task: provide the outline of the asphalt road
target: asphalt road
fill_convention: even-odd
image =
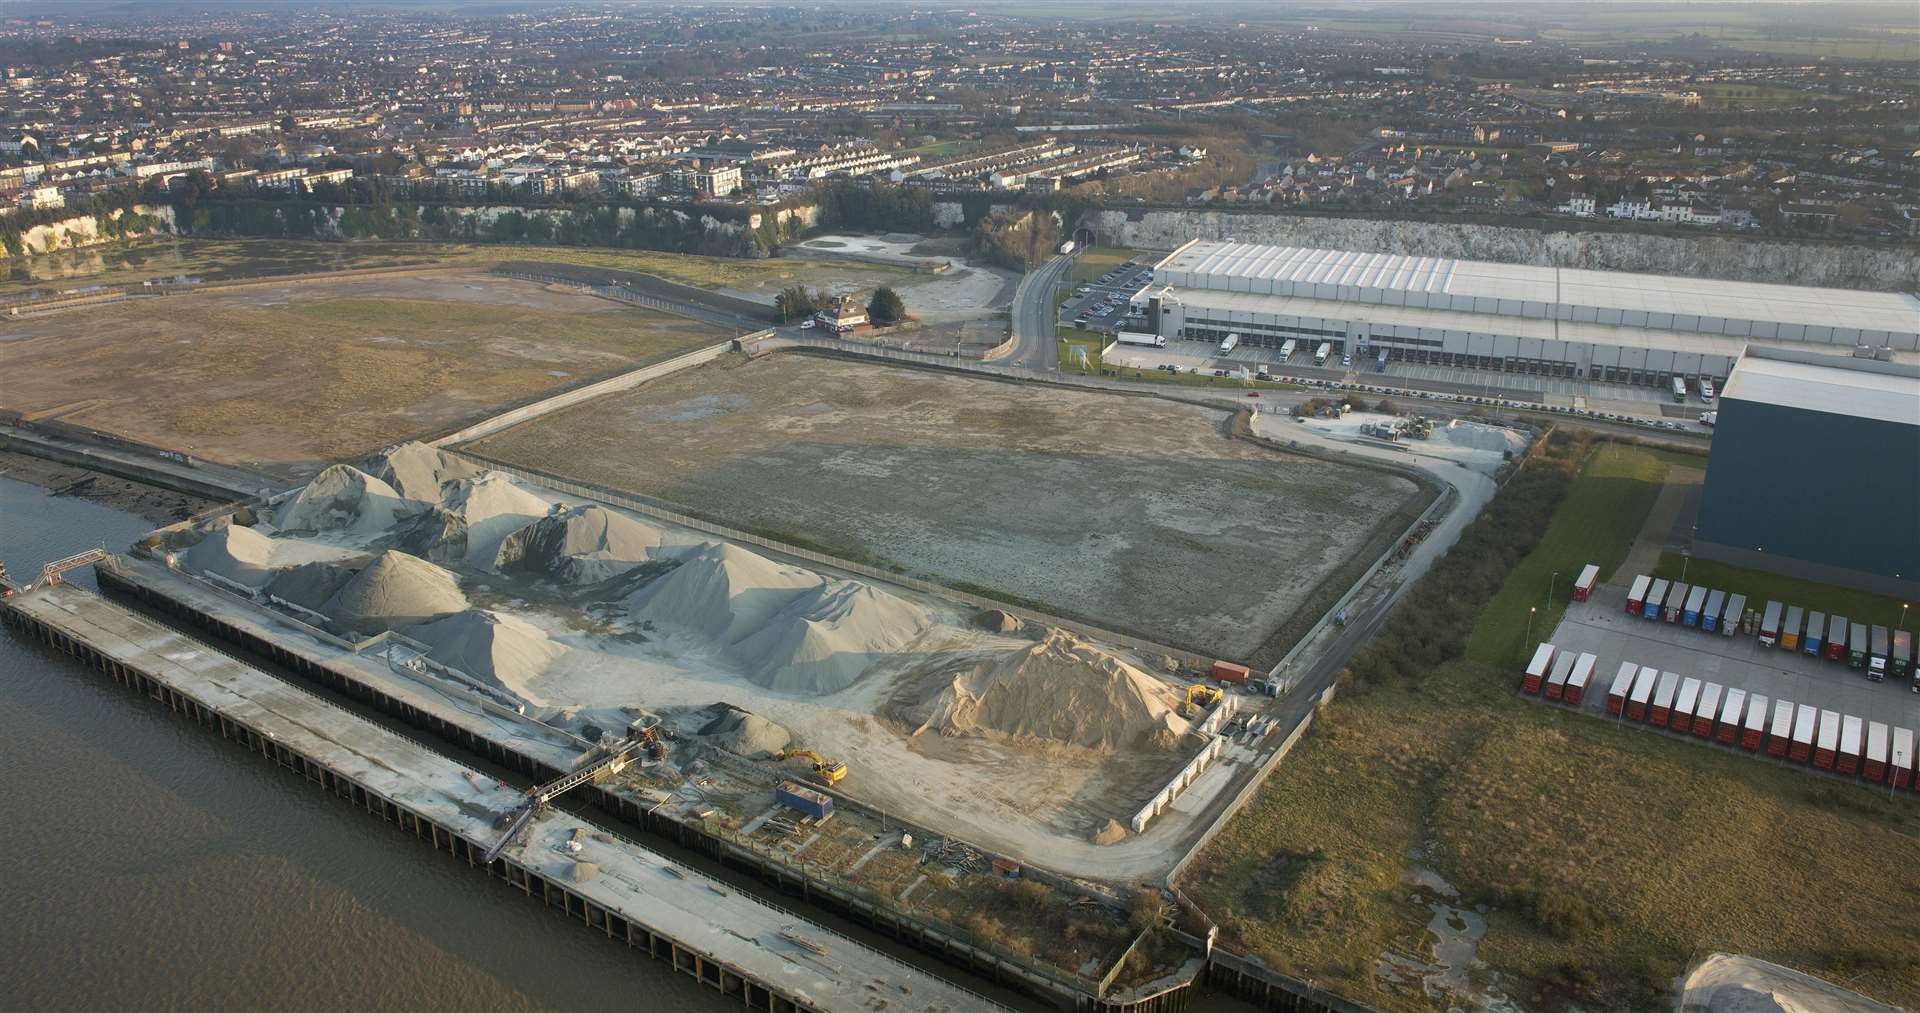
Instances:
[[[1011,310],[1012,333],[1016,343],[1014,349],[996,365],[1048,371],[1056,370],[1059,364],[1055,330],[1055,288],[1063,282],[1074,258],[1070,255],[1057,256],[1035,270],[1023,275],[1016,289]]]

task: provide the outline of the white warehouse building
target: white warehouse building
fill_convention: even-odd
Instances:
[[[1156,263],[1153,281],[1132,298],[1163,337],[1216,341],[1237,333],[1241,347],[1277,348],[1290,339],[1309,349],[1328,342],[1336,353],[1409,362],[1579,378],[1612,383],[1664,385],[1673,377],[1725,379],[1748,344],[1852,353],[1861,346],[1892,350],[1881,356],[1906,361],[1920,360],[1920,300],[1912,295],[1213,241],[1194,240]]]

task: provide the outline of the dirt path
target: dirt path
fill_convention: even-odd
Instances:
[[[1661,553],[1674,546],[1674,526],[1681,512],[1690,498],[1697,495],[1704,478],[1704,469],[1674,467],[1669,470],[1667,478],[1626,559],[1614,576],[1614,580],[1629,579],[1634,575],[1652,572]]]

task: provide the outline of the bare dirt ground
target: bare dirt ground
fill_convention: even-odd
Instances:
[[[216,505],[213,501],[11,451],[0,451],[0,476],[40,486],[59,496],[74,496],[138,514],[158,524],[169,524]]]
[[[286,282],[116,304],[0,323],[0,405],[38,418],[53,417],[219,461],[286,474],[310,473],[320,465],[432,433],[543,392],[618,371],[725,337],[717,328],[588,296],[474,271],[417,276],[291,279]]]
[[[1214,656],[1247,657],[1310,597],[1319,581],[1374,539],[1378,526],[1418,492],[1411,481],[1371,470],[1266,450],[1223,437],[1221,412],[1162,400],[979,380],[923,371],[788,354],[747,362],[729,359],[528,423],[472,447],[479,454],[662,499],[723,523],[1039,608]]]

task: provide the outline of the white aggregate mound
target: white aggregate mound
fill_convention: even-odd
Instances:
[[[719,747],[750,759],[762,760],[769,759],[786,749],[792,742],[791,733],[783,726],[753,713],[724,704],[716,704],[711,709],[718,715],[696,733]]]
[[[755,683],[784,693],[831,694],[849,687],[880,660],[905,648],[927,629],[931,621],[925,609],[863,583],[834,579],[799,596],[757,630],[727,648]]]
[[[368,466],[369,472],[385,481],[405,498],[422,503],[438,503],[441,497],[441,485],[447,481],[480,475],[481,469],[464,460],[417,441],[402,444],[374,459]]]
[[[323,471],[280,508],[274,523],[281,531],[338,531],[358,535],[374,535],[391,528],[401,519],[416,512],[418,507],[407,502],[386,482],[348,465],[333,465]]]
[[[365,630],[389,629],[424,622],[469,608],[454,573],[411,555],[391,550],[381,554],[335,594],[322,611],[348,627]]]
[[[692,551],[679,566],[627,597],[630,616],[665,628],[691,633],[727,646],[760,628],[805,593],[820,588],[826,581],[818,574],[800,567],[782,564],[731,544],[708,542]]]
[[[430,646],[430,658],[491,683],[516,694],[568,649],[550,640],[542,630],[516,617],[479,609],[468,609],[411,629],[406,635]]]
[[[1171,691],[1147,674],[1065,631],[1053,630],[1039,643],[985,659],[954,673],[951,682],[922,701],[909,716],[920,723],[915,733],[933,731],[945,735],[991,734],[1048,739],[1095,749],[1175,748],[1189,723],[1178,715]]]
[[[513,532],[545,516],[551,508],[549,503],[522,488],[504,473],[488,472],[477,477],[452,480],[442,487],[443,496],[441,509],[464,524],[466,541],[465,562],[477,568],[489,567],[494,563],[502,541]]]
[[[268,593],[306,608],[318,611],[354,577],[356,570],[330,561],[316,561],[289,568],[278,572],[267,585]]]
[[[246,526],[228,524],[206,536],[203,540],[186,550],[182,562],[185,569],[192,573],[212,572],[222,577],[255,587],[265,584],[270,575],[274,544],[272,539]]]
[[[564,583],[575,584],[595,583],[615,577],[652,558],[669,540],[663,530],[597,505],[585,504],[548,516],[510,533],[501,543],[494,561],[496,569],[529,571]]]

